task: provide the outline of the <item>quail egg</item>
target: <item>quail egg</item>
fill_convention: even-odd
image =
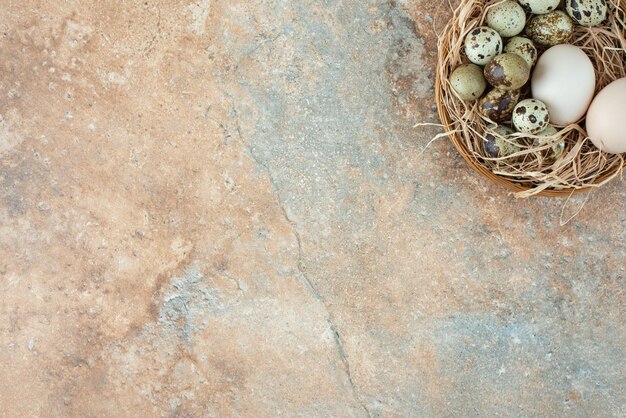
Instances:
[[[534,99],[526,99],[517,104],[513,111],[512,120],[514,127],[520,132],[532,134],[536,134],[545,130],[549,122],[549,113],[546,105],[541,101]]]
[[[568,42],[572,36],[574,27],[572,19],[563,11],[558,10],[542,15],[533,17],[526,27],[526,33],[535,43],[547,46],[551,46]]]
[[[483,148],[486,156],[492,158],[505,157],[520,151],[522,149],[515,143],[516,139],[510,137],[515,133],[512,129],[505,126],[499,125],[493,129],[485,131],[483,141]]]
[[[565,148],[565,143],[558,131],[554,126],[548,125],[544,130],[537,134],[540,138],[536,138],[533,143],[533,147],[539,147],[551,143],[553,144],[550,149],[548,155],[551,157],[558,158],[563,152]]]
[[[537,60],[538,54],[536,47],[530,39],[521,36],[517,36],[510,39],[505,46],[504,51],[506,53],[513,53],[518,55],[523,58],[530,67],[534,66]]]
[[[478,110],[482,115],[495,122],[503,122],[511,119],[513,110],[518,101],[520,96],[520,90],[506,91],[497,89],[493,89],[482,98],[479,102]]]
[[[503,46],[502,40],[500,36],[495,30],[488,27],[477,27],[467,35],[464,42],[465,52],[468,58],[472,63],[483,66],[487,64],[491,59],[502,52]]]
[[[518,0],[520,4],[524,9],[526,11],[533,14],[545,14],[556,9],[559,6],[560,0]]]
[[[459,66],[452,73],[450,79],[451,86],[462,100],[469,101],[477,100],[483,93],[487,85],[483,72],[483,69],[477,65],[472,63],[467,63]]]
[[[603,22],[606,18],[608,8],[605,0],[565,0],[565,7],[568,14],[574,21],[583,26],[596,26]]]
[[[485,78],[492,86],[501,90],[518,90],[529,80],[530,74],[530,68],[524,59],[516,54],[510,53],[506,53],[497,56],[490,61],[486,66],[484,70]]]
[[[494,29],[499,33],[501,37],[511,37],[521,33],[525,26],[526,22],[526,14],[520,5],[515,1],[511,0],[499,3],[489,9],[486,16],[486,22],[488,26]]]

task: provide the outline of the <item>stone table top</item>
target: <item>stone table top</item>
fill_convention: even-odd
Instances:
[[[413,126],[419,122],[437,123],[433,89],[437,31],[451,16],[448,3],[435,1],[275,0],[68,1],[0,0],[0,415],[8,417],[270,417],[279,416],[328,417],[626,416],[626,188],[620,179],[587,196],[566,200],[539,198],[518,200],[473,172],[444,138],[426,146],[440,130]]]

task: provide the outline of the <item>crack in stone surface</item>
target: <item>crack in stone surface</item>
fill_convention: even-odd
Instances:
[[[268,166],[257,158],[254,154],[251,147],[248,147],[249,152],[254,161],[266,170],[272,187],[275,191],[276,198],[284,219],[288,222],[296,239],[298,247],[298,253],[297,268],[304,283],[311,293],[322,305],[327,315],[326,320],[333,334],[339,357],[343,365],[350,385],[356,399],[369,417],[371,417],[369,410],[358,394],[358,390],[354,382],[349,362],[347,358],[341,336],[324,299],[308,277],[306,273],[306,268],[303,261],[303,256],[302,239],[294,221],[291,220],[280,197],[280,188],[278,187]]]
[[[284,33],[280,33],[270,38],[266,38],[261,41],[251,50],[247,53],[247,57],[252,57],[260,48],[267,44],[272,44],[282,36],[284,35]],[[237,68],[239,64],[240,63],[237,63]]]
[[[254,153],[252,145],[246,142],[243,137],[238,119],[238,112],[236,107],[234,98],[228,93],[225,94],[231,99],[232,112],[236,130],[239,138],[247,149],[250,156],[256,164],[265,170],[275,195],[276,200],[283,216],[286,222],[290,225],[298,246],[297,269],[305,285],[316,300],[318,300],[323,307],[327,315],[326,321],[333,334],[333,338],[336,346],[338,355],[344,367],[347,378],[356,400],[363,409],[368,417],[372,416],[366,405],[362,400],[353,379],[350,365],[346,355],[343,342],[332,315],[323,297],[308,277],[303,260],[303,253],[302,239],[296,224],[288,214],[281,196],[281,192],[268,165],[264,162]]]
[[[161,9],[157,4],[156,8],[158,16],[157,19],[156,32],[152,37],[148,43],[148,44],[144,50],[144,55],[147,57],[151,54],[154,48],[155,42],[161,37],[162,33],[161,22],[162,22]]]

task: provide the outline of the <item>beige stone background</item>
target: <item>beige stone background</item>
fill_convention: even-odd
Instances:
[[[437,130],[412,127],[417,122],[438,122],[433,99],[436,29],[450,17],[447,3],[421,0],[102,0],[0,0],[0,416],[7,417],[328,417],[486,417],[490,416],[601,417],[626,416],[626,214],[626,190],[621,179],[584,198],[517,200],[471,171],[445,139],[423,150]],[[585,203],[575,220],[561,227],[561,210],[566,219]]]

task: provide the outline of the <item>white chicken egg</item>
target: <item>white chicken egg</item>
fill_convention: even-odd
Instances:
[[[600,91],[593,101],[587,113],[586,126],[588,135],[593,143],[600,149],[606,152],[615,154],[626,153],[626,78],[622,78],[613,82]]]
[[[578,121],[583,117],[594,95],[596,78],[595,71],[592,63],[584,51],[575,46],[567,44],[560,44],[552,47],[543,53],[536,65],[531,80],[532,97],[542,101],[546,104],[553,124],[559,126],[565,126]]]

